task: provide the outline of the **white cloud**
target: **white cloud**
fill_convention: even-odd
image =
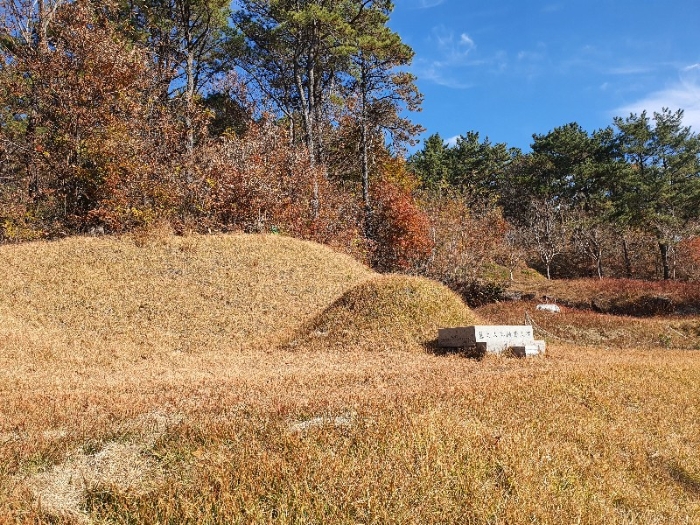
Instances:
[[[414,0],[410,6],[414,9],[426,9],[430,8],[435,7],[442,4],[446,0]]]
[[[609,68],[608,73],[614,75],[636,75],[649,73],[655,70],[654,68],[649,66],[622,66],[618,67]]]
[[[542,50],[543,46],[540,45],[538,51],[534,51],[522,50],[517,53],[517,57],[519,61],[539,62],[545,60],[546,56],[546,52]]]
[[[463,81],[458,79],[451,70],[443,67],[439,64],[427,64],[422,61],[417,61],[416,64],[417,76],[422,80],[427,80],[439,85],[442,86],[454,89],[466,89],[473,87],[473,83]]]
[[[460,37],[460,45],[468,47],[470,49],[472,49],[476,47],[474,40],[467,34],[466,33],[462,33]]]
[[[471,56],[476,48],[476,42],[465,32],[458,33],[442,25],[433,28],[428,39],[433,48],[432,58],[422,58],[415,61],[415,72],[420,79],[431,81],[439,85],[456,89],[465,89],[472,87],[472,83],[466,82],[462,79],[467,73],[464,68],[472,66],[483,64],[483,61],[474,60]]]
[[[695,64],[683,68],[680,72],[680,79],[666,88],[649,94],[639,100],[615,109],[614,116],[628,117],[630,113],[638,114],[646,110],[649,115],[659,111],[663,108],[668,108],[672,111],[680,109],[684,110],[683,124],[692,127],[693,131],[700,132],[700,64]]]
[[[457,135],[444,140],[445,144],[450,147],[455,147],[457,143],[457,141],[461,136],[462,135]]]
[[[466,33],[461,33],[457,38],[454,32],[441,25],[433,28],[431,40],[437,44],[437,51],[438,57],[433,64],[440,67],[465,65],[471,52],[476,49],[476,44],[472,38]]]

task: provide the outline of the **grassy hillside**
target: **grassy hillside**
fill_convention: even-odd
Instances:
[[[423,279],[377,275],[348,258],[317,245],[276,236],[177,236],[156,235],[117,239],[81,238],[0,248],[0,259],[5,275],[0,290],[0,523],[700,523],[700,353],[686,350],[699,341],[698,316],[635,320],[567,310],[560,316],[536,314],[526,302],[483,307],[475,315],[444,287]],[[547,334],[547,356],[525,360],[488,356],[481,360],[428,352],[436,326],[474,322],[520,322],[526,310]],[[680,321],[673,344],[623,336],[596,345],[589,330],[636,332],[643,322],[649,335]]]
[[[197,236],[181,237],[154,234],[150,237],[114,238],[72,238],[52,243],[34,243],[0,248],[0,265],[5,269],[5,280],[0,289],[0,315],[14,323],[12,333],[24,331],[23,337],[40,341],[47,351],[68,351],[78,345],[81,352],[93,355],[148,356],[155,352],[172,351],[197,351],[273,344],[301,323],[351,288],[373,275],[356,261],[319,245],[276,236]]]

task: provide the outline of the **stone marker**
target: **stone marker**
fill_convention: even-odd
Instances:
[[[438,329],[438,343],[439,347],[454,348],[473,347],[480,351],[491,353],[501,353],[510,348],[515,355],[528,356],[541,354],[545,353],[546,343],[541,340],[535,340],[532,325],[476,325],[472,326]]]
[[[540,304],[536,306],[536,310],[543,311],[547,311],[553,313],[560,313],[561,311],[560,307],[558,305],[554,304]]]

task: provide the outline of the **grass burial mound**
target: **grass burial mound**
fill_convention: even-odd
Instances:
[[[264,236],[230,235],[178,237],[162,234],[129,238],[73,238],[51,243],[34,243],[0,248],[0,263],[4,274],[0,294],[1,335],[16,348],[22,342],[26,351],[63,352],[71,354],[77,359],[146,358],[157,352],[220,350],[273,344],[284,338],[310,316],[329,305],[335,298],[372,275],[370,271],[352,259],[320,245],[272,235]]]
[[[304,326],[288,346],[292,348],[298,346],[319,346],[331,348],[345,348],[349,346],[373,349],[424,349],[435,342],[438,328],[477,323],[476,317],[455,293],[446,287],[428,279],[398,275],[383,275],[364,281],[348,291],[320,314]]]
[[[470,523],[700,523],[700,354],[675,347],[696,337],[697,315],[662,333],[675,337],[669,345],[636,345],[626,335],[597,346],[577,343],[586,330],[637,331],[624,317],[609,325],[599,314],[532,316],[543,328],[562,337],[548,339],[547,356],[529,360],[489,356],[481,360],[424,352],[438,326],[474,322],[473,314],[447,289],[424,279],[378,275],[325,247],[276,236],[174,236],[157,233],[125,238],[81,238],[0,248],[0,444],[0,523],[272,523],[382,523],[393,524]],[[522,322],[524,303],[478,309],[483,323]],[[647,344],[662,325],[648,325]],[[292,351],[282,343],[296,341]]]

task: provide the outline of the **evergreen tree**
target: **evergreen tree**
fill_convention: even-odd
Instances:
[[[498,197],[498,187],[508,166],[520,153],[518,149],[510,148],[502,143],[492,145],[488,137],[481,141],[478,132],[471,131],[464,135],[458,137],[454,147],[450,148],[448,156],[449,160],[450,172],[448,180],[450,184],[461,192],[470,204],[473,209],[480,209],[484,212],[492,208],[495,204]]]
[[[423,148],[409,157],[408,162],[410,168],[427,188],[438,188],[443,185],[448,184],[451,175],[449,152],[449,148],[439,134],[435,133],[427,138],[423,144]]]
[[[672,112],[665,107],[659,114],[655,112],[650,119],[644,111],[640,115],[632,114],[626,118],[615,118],[622,153],[628,164],[623,176],[611,189],[611,194],[614,199],[616,218],[626,224],[653,232],[659,248],[664,280],[671,277],[669,258],[669,249],[682,238],[683,230],[690,222],[700,216],[700,138],[688,127],[682,125],[683,110]]]
[[[358,120],[365,131],[365,143],[370,140],[371,128],[389,130],[400,141],[414,132],[407,121],[400,120],[398,104],[414,110],[420,100],[410,75],[394,72],[395,68],[409,63],[413,53],[386,25],[393,6],[389,0],[341,0],[330,2],[323,0],[240,0],[239,9],[233,16],[235,31],[229,38],[229,49],[238,56],[235,61],[269,104],[289,122],[295,137],[299,136],[307,146],[313,163],[324,163],[326,155],[325,137],[340,112],[339,108],[351,109],[349,102],[353,100],[360,113]],[[301,133],[297,134],[297,123],[301,123]],[[245,44],[241,50],[241,38]]]
[[[122,0],[122,16],[130,23],[126,29],[133,39],[142,41],[151,51],[158,80],[161,103],[166,104],[173,102],[180,103],[186,129],[185,149],[190,155],[193,151],[196,139],[195,132],[196,104],[207,88],[211,88],[212,81],[220,69],[217,59],[222,55],[220,48],[230,12],[228,0]]]
[[[293,123],[299,115],[301,120],[303,140],[307,146],[313,163],[324,162],[323,125],[329,121],[331,95],[337,92],[343,74],[349,68],[349,57],[353,50],[349,40],[353,32],[352,26],[364,15],[364,3],[348,0],[330,3],[317,0],[240,0],[240,9],[232,16],[235,27],[245,39],[244,53],[236,61],[274,107]]]
[[[358,100],[358,110],[355,117],[359,124],[359,146],[361,161],[362,187],[363,199],[366,211],[371,214],[371,207],[369,191],[370,182],[369,178],[373,137],[383,142],[385,132],[390,138],[394,150],[402,151],[404,143],[414,143],[413,137],[423,129],[401,115],[402,108],[414,111],[419,109],[422,98],[414,82],[416,77],[408,73],[396,69],[410,64],[414,54],[411,48],[401,41],[401,37],[386,26],[392,7],[391,1],[375,2],[368,7],[368,13],[354,28],[353,44],[356,48],[351,55],[352,68],[350,72],[353,78],[349,85],[350,91]]]

